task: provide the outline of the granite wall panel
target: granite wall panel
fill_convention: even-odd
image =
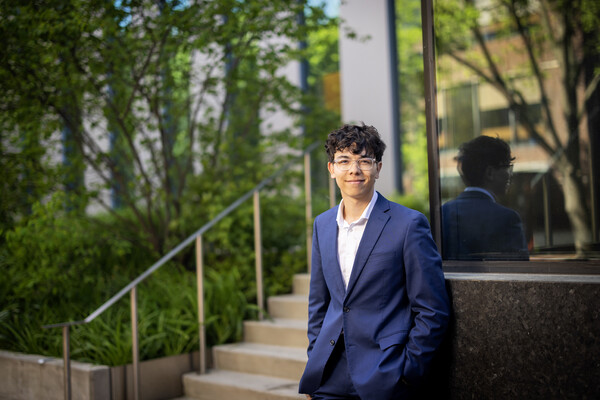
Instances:
[[[447,286],[453,306],[453,315],[447,339],[435,364],[433,372],[420,397],[458,399],[600,399],[600,276],[571,276],[510,274],[446,274]]]

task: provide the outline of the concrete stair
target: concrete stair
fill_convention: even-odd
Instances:
[[[244,342],[212,347],[214,367],[205,374],[190,373],[183,375],[184,400],[292,400],[305,399],[304,395],[298,394],[298,383],[307,359],[306,350],[308,342],[306,337],[309,278],[309,274],[299,274],[294,277],[292,294],[275,296],[267,298],[267,308],[270,318],[262,321],[244,321]]]

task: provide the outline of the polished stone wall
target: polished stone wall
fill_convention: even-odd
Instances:
[[[600,276],[535,275],[529,274],[472,274],[446,273],[447,285],[453,306],[453,316],[447,340],[443,347],[423,397],[458,399],[600,399]]]

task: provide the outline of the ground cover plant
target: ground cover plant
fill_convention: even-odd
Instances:
[[[42,325],[83,319],[158,259],[157,255],[130,245],[110,229],[110,216],[92,216],[73,210],[65,210],[65,194],[58,191],[46,204],[35,205],[31,215],[6,234],[6,242],[0,253],[0,272],[4,278],[0,284],[0,348],[19,352],[58,357],[62,355],[61,329],[42,329]],[[244,204],[205,236],[205,325],[208,345],[239,341],[242,337],[242,321],[257,316],[252,227],[252,203]],[[140,284],[138,291],[138,325],[141,360],[190,352],[198,349],[197,297],[193,245],[180,256],[168,263]],[[266,295],[290,291],[292,275],[306,270],[303,206],[301,201],[273,192],[274,196],[264,196],[263,210],[277,209],[276,213],[263,212],[263,237]],[[125,297],[91,323],[72,327],[72,359],[100,364],[119,365],[131,362],[131,329],[129,295]]]

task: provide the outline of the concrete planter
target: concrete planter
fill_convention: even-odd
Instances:
[[[63,369],[62,359],[10,352],[0,350],[0,399],[5,400],[64,400]],[[72,399],[77,400],[127,400],[133,398],[132,365],[112,367],[71,361],[72,383]],[[183,395],[182,375],[187,372],[197,370],[197,362],[198,352],[190,354],[186,354],[145,361],[140,364],[141,396],[144,400],[157,400],[175,398]]]

